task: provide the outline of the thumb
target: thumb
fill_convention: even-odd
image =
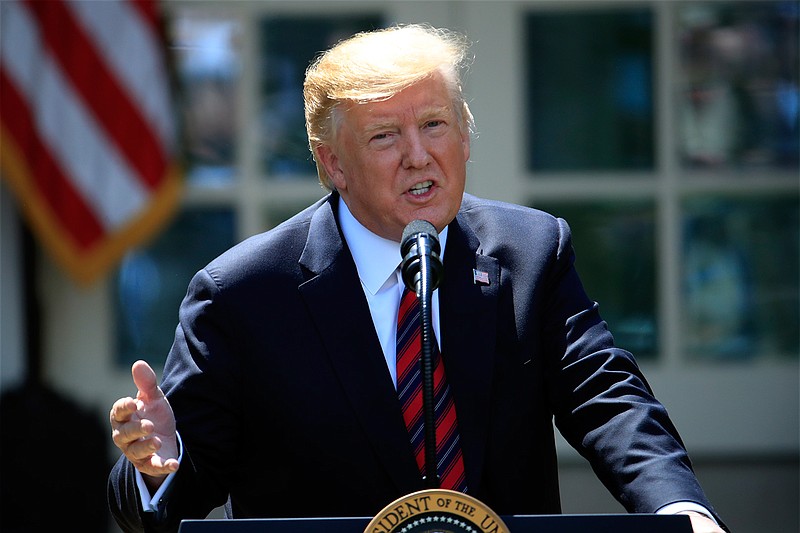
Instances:
[[[132,367],[132,375],[134,383],[138,390],[137,398],[146,401],[152,401],[157,400],[163,397],[163,392],[159,389],[156,374],[147,362],[140,360],[134,363]]]

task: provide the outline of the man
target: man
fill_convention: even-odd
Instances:
[[[403,286],[398,269],[400,235],[412,220],[428,220],[441,234],[444,274],[433,301],[435,329],[455,409],[467,491],[501,514],[560,513],[552,419],[569,441],[590,461],[603,482],[630,512],[687,512],[697,532],[721,532],[665,410],[653,397],[630,354],[614,347],[612,338],[577,278],[567,223],[539,211],[464,195],[472,116],[461,92],[459,72],[466,55],[464,40],[446,31],[409,25],[359,35],[332,48],[308,69],[304,90],[308,135],[322,184],[333,193],[274,229],[240,243],[195,275],[182,306],[175,341],[166,364],[162,395],[152,369],[142,361],[132,367],[138,397],[118,399],[109,414],[115,443],[124,453],[111,474],[109,494],[112,510],[124,530],[174,530],[182,518],[200,518],[224,502],[233,518],[295,516],[371,516],[398,497],[424,487],[398,400],[395,331]]]

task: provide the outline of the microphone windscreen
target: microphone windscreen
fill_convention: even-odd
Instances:
[[[407,243],[414,235],[422,233],[430,235],[434,241],[438,244],[439,240],[438,232],[430,222],[423,220],[414,220],[406,226],[403,232],[401,240],[401,249],[405,248]]]

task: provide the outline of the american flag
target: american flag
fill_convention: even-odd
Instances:
[[[487,286],[490,284],[488,272],[478,270],[473,268],[473,280],[474,284],[479,285],[483,285]]]
[[[0,11],[0,168],[29,224],[54,259],[79,283],[91,283],[113,268],[126,250],[150,237],[172,215],[180,194],[180,175],[176,162],[176,130],[159,10],[155,0],[1,0]]]

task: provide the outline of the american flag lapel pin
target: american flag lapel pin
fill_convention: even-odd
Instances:
[[[475,269],[473,269],[473,283],[476,285],[481,285],[486,286],[490,285],[489,279],[488,272],[482,271]]]

